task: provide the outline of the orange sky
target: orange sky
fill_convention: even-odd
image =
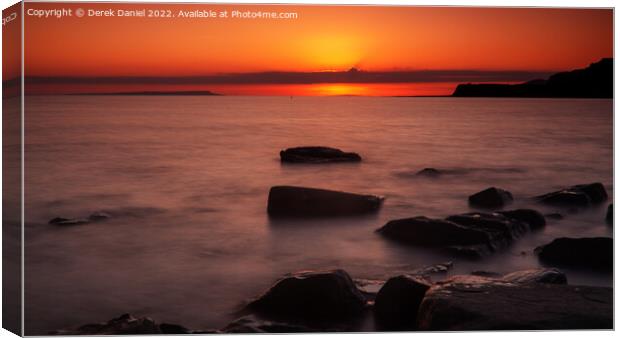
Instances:
[[[478,70],[550,72],[584,67],[600,58],[613,56],[613,19],[611,10],[571,9],[526,9],[345,6],[215,5],[69,4],[28,3],[26,9],[78,8],[91,9],[170,9],[175,16],[181,10],[211,9],[216,11],[251,10],[298,13],[298,19],[216,19],[91,17],[41,18],[26,15],[25,58],[26,76],[67,76],[90,77],[143,76],[174,77],[271,71],[298,72],[343,71],[353,67],[369,71],[437,70]],[[449,95],[455,84],[450,81],[433,81],[432,83],[383,84],[251,85],[184,85],[182,89],[200,89],[218,91],[225,94],[332,95]],[[86,86],[54,86],[71,91],[85,91]],[[51,85],[32,85],[32,91],[50,91]],[[119,85],[116,91],[143,89],[139,86]]]

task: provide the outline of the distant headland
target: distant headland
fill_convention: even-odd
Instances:
[[[103,95],[108,96],[112,95],[119,96],[220,96],[221,94],[216,93],[209,91],[142,91],[138,92],[124,92],[102,93],[79,93],[67,94],[70,95]]]
[[[517,84],[459,84],[452,95],[454,97],[520,97],[543,98],[613,98],[613,58],[604,58],[599,61],[591,64],[586,68],[557,73],[551,76],[547,80],[539,79]]]

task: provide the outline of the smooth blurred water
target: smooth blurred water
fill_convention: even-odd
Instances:
[[[606,205],[550,222],[544,230],[526,235],[510,248],[478,262],[459,259],[425,249],[402,246],[380,237],[373,231],[391,219],[421,215],[440,217],[470,211],[466,196],[493,185],[512,191],[517,201],[510,207],[534,207],[546,213],[556,210],[533,205],[529,197],[571,185],[601,181],[612,196],[613,132],[611,100],[318,97],[213,97],[35,96],[26,99],[26,333],[43,334],[55,329],[106,320],[126,312],[196,328],[219,328],[226,324],[242,302],[263,292],[282,274],[304,269],[343,268],[355,278],[382,279],[427,265],[454,260],[453,274],[482,270],[507,272],[540,266],[531,250],[560,236],[612,236],[612,229],[604,223]],[[265,212],[269,187],[285,184],[385,195],[387,200],[378,216],[298,221],[270,221]],[[360,164],[312,165],[281,165],[278,150],[300,145],[326,145],[360,153],[364,159]],[[103,209],[115,216],[110,221],[73,227],[59,227],[46,224],[53,217],[83,217]],[[612,285],[612,276],[580,271],[566,271],[571,284]],[[415,172],[426,167],[450,170],[455,173],[434,180],[415,177]]]

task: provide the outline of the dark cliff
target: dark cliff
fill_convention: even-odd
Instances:
[[[535,80],[519,84],[510,85],[506,84],[462,84],[458,85],[452,96],[457,97],[538,97],[561,98],[613,98],[613,58],[604,58],[597,62],[590,64],[587,68],[558,73],[551,76],[546,80]]]

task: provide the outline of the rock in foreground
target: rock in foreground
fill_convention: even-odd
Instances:
[[[555,268],[548,268],[546,269],[536,269],[519,271],[511,273],[504,275],[501,279],[505,281],[514,283],[523,284],[533,284],[537,283],[556,284],[567,284],[567,278],[565,274],[559,270]]]
[[[350,318],[362,312],[366,304],[366,300],[347,273],[343,269],[323,272],[302,272],[293,274],[280,280],[263,295],[247,305],[247,309],[262,316],[275,319],[333,320]]]
[[[426,279],[416,276],[401,275],[396,277],[390,278],[378,292],[375,299],[374,312],[380,330],[411,330],[415,329],[415,319],[417,315],[419,307],[427,291],[431,285]]]
[[[597,182],[598,183],[585,184],[573,186],[572,187],[561,190],[538,196],[535,198],[541,203],[554,206],[569,207],[587,207],[593,205],[599,204],[607,200],[608,196],[605,188],[602,184]]]
[[[496,209],[501,208],[513,201],[513,195],[508,191],[494,187],[489,188],[472,195],[468,199],[470,205],[475,207],[491,209]]]
[[[334,148],[317,146],[311,146],[309,147],[303,147],[289,148],[280,152],[281,162],[294,163],[308,163],[315,164],[341,162],[360,162],[362,157],[358,154],[353,152],[343,152],[342,150]]]
[[[523,217],[522,214],[535,215],[536,211],[527,212],[515,210],[507,214],[515,213],[520,214],[519,218],[508,217],[498,213],[471,213],[451,216],[444,220],[440,219],[432,219],[422,216],[390,221],[377,231],[386,237],[406,244],[442,248],[458,253],[476,257],[483,256],[507,246],[527,232],[531,226],[529,222],[538,227],[542,221],[537,217]]]
[[[456,276],[448,280],[436,284],[428,290],[420,307],[417,320],[418,330],[449,330],[453,331],[476,330],[548,330],[571,329],[611,329],[613,325],[613,288],[547,284],[522,284],[471,276]]]
[[[310,217],[346,216],[370,213],[378,211],[383,202],[383,198],[378,196],[370,195],[365,195],[343,192],[312,188],[285,186],[276,186],[271,188],[268,199],[268,212],[270,216]]]
[[[161,334],[162,332],[159,326],[149,317],[136,318],[129,314],[124,314],[119,317],[111,320],[105,323],[87,324],[74,329],[61,330],[53,332],[50,334],[59,335],[119,335],[142,334]]]
[[[613,239],[606,237],[596,237],[592,238],[558,238],[547,244],[536,248],[535,251],[542,262],[557,266],[563,266],[590,269],[607,270],[611,271],[613,268]]]

